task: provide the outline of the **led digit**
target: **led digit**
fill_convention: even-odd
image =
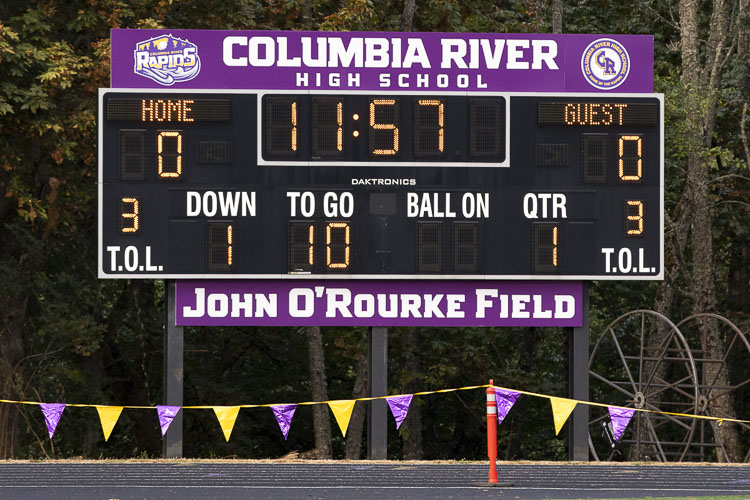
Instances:
[[[606,174],[608,162],[608,134],[582,134],[582,155],[583,179],[585,183],[605,183],[607,178]]]
[[[314,246],[315,236],[314,225],[310,224],[308,230],[308,264],[311,268],[314,264]]]
[[[505,124],[506,120],[505,103],[504,98],[471,98],[469,108],[469,149],[470,157],[475,160],[492,161],[505,161]]]
[[[533,268],[534,272],[541,273],[557,273],[560,269],[560,229],[558,223],[534,223],[532,227],[532,248]]]
[[[228,224],[227,229],[227,266],[231,267],[233,262],[233,226]]]
[[[292,151],[297,151],[297,102],[293,101],[291,104],[291,129],[290,146]]]
[[[145,173],[146,143],[146,130],[133,130],[121,129],[119,132],[119,147],[120,179],[125,180],[144,180]]]
[[[350,227],[348,223],[344,222],[331,222],[326,225],[326,265],[328,269],[339,270],[345,270],[349,268],[350,264]]]
[[[618,170],[619,178],[625,182],[637,182],[641,180],[643,172],[643,148],[641,135],[620,135],[618,138]]]
[[[209,221],[207,224],[207,265],[209,271],[231,271],[234,265],[233,250],[235,235],[233,224],[229,222]]]
[[[302,133],[300,126],[303,115],[303,107],[299,98],[287,96],[265,96],[264,101],[264,120],[263,131],[265,146],[265,153],[273,157],[298,157],[303,148]]]
[[[626,212],[627,227],[626,234],[629,235],[642,235],[644,228],[644,204],[642,201],[634,200],[627,200],[625,208]]]
[[[370,147],[370,154],[377,156],[396,156],[399,150],[399,134],[398,103],[396,99],[372,99],[369,105]]]
[[[414,152],[416,156],[425,155],[433,155],[442,153],[444,150],[444,101],[436,99],[417,99],[414,111]]]
[[[343,102],[337,102],[337,126],[338,124],[337,131],[337,150],[342,152],[343,148]]]
[[[423,273],[440,273],[442,270],[442,263],[443,259],[442,254],[442,223],[429,221],[430,222],[417,222],[416,228],[417,264],[417,271]]]
[[[321,97],[312,97],[312,117],[311,121],[312,151],[313,158],[326,157],[341,157],[343,152],[343,124],[344,102],[337,98]]]
[[[178,179],[182,174],[182,134],[178,131],[161,131],[157,137],[157,158],[158,174],[160,178]]]
[[[479,223],[471,221],[453,222],[453,271],[457,273],[468,274],[478,273],[479,268],[479,249],[480,245],[479,234]]]
[[[556,268],[558,265],[558,232],[559,230],[557,226],[553,226],[552,231],[552,266]]]
[[[139,199],[132,197],[123,197],[121,200],[121,233],[136,233],[139,228]]]
[[[289,255],[288,268],[289,272],[311,272],[315,263],[315,225],[309,222],[295,221],[289,221],[288,246],[288,257]]]

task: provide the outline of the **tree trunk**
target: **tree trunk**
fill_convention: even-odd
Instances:
[[[366,409],[366,405],[359,401],[354,407],[347,432],[346,438],[345,459],[350,460],[357,460],[361,458],[362,438],[364,427]],[[369,367],[368,357],[367,353],[360,352],[357,362],[357,368],[352,397],[354,399],[358,399],[367,396]],[[367,346],[368,336],[366,328],[363,332],[362,340]]]
[[[505,460],[516,460],[521,458],[521,447],[523,432],[523,425],[526,419],[525,413],[527,408],[527,402],[529,398],[523,398],[519,399],[509,417],[509,428],[510,442],[506,451]],[[517,366],[520,371],[528,376],[531,372],[538,339],[537,328],[529,327],[524,336],[524,342]],[[528,386],[522,389],[529,390]]]
[[[140,360],[131,359],[128,353],[123,353],[117,337],[117,332],[124,320],[125,312],[133,308],[134,294],[138,294],[137,280],[130,284],[124,282],[122,289],[118,293],[116,304],[107,320],[107,328],[104,333],[101,355],[105,373],[112,382],[108,391],[113,402],[122,401],[127,401],[131,404],[142,405],[152,404]],[[156,440],[158,433],[154,433],[153,420],[144,418],[133,418],[134,430],[133,439],[139,452],[145,452],[149,455],[160,456],[161,452],[161,443]]]
[[[693,274],[690,286],[693,313],[716,312],[716,296],[709,170],[705,160],[706,149],[711,147],[715,122],[718,94],[722,67],[726,54],[725,46],[728,38],[728,4],[723,0],[714,0],[710,25],[705,67],[701,67],[699,49],[698,0],[681,0],[679,5],[682,58],[682,73],[681,80],[684,87],[688,150],[687,181],[683,197],[689,216]],[[699,322],[703,355],[707,359],[721,359],[725,349],[717,324],[712,319]],[[723,425],[717,429],[730,461],[740,460],[739,438],[736,426]],[[702,385],[729,386],[728,374],[719,363],[703,362]],[[735,418],[731,393],[716,399],[712,405],[725,417]],[[711,399],[711,391],[706,387],[706,396]],[[724,459],[719,452],[719,460]]]
[[[306,327],[312,396],[313,401],[328,401],[322,333],[320,327]],[[318,404],[312,406],[315,440],[315,457],[321,459],[332,459],[331,428],[328,406],[323,404]]]
[[[738,16],[739,22],[737,50],[739,55],[744,55],[750,52],[750,0],[739,0],[739,11]]]
[[[409,32],[413,30],[413,20],[416,10],[416,0],[404,0],[404,7],[401,20],[401,31]]]
[[[552,29],[553,33],[558,34],[562,33],[563,7],[562,0],[552,0]]]
[[[5,399],[20,399],[23,395],[24,378],[21,364],[25,354],[25,349],[23,339],[23,326],[26,316],[27,298],[19,300],[9,296],[2,309],[5,317],[0,326],[0,388]],[[20,444],[19,439],[19,411],[16,404],[0,404],[0,458],[4,459],[15,458],[18,454]]]
[[[414,398],[409,408],[409,412],[400,429],[403,440],[403,459],[408,460],[422,460],[424,455],[423,447],[421,409],[419,402]],[[404,370],[407,374],[408,380],[401,391],[405,394],[412,394],[422,390],[422,385],[419,377],[420,369],[419,346],[420,327],[407,328],[405,346],[409,355],[404,364]]]
[[[308,30],[312,30],[312,0],[304,0],[302,4],[302,9],[300,15],[300,19],[303,29]]]

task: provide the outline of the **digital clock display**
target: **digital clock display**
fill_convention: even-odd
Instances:
[[[262,159],[267,163],[292,160],[316,163],[343,162],[358,164],[370,162],[392,162],[417,165],[442,163],[503,165],[505,161],[506,131],[506,98],[502,96],[493,97],[457,95],[427,97],[411,95],[377,97],[359,94],[329,95],[320,94],[286,95],[263,95],[260,126]]]
[[[663,98],[656,94],[531,94],[462,92],[401,93],[252,91],[157,91],[100,89],[99,152],[100,164],[99,277],[138,278],[275,278],[279,277],[433,279],[660,279],[663,266]]]

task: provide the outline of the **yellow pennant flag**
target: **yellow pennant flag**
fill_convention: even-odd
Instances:
[[[105,440],[107,442],[122,412],[124,407],[120,406],[97,406],[96,409],[98,413],[104,435]]]
[[[239,406],[215,406],[213,408],[223,432],[226,440],[228,442],[237,418],[240,408]]]
[[[355,400],[341,400],[339,401],[329,401],[328,404],[332,411],[341,430],[344,437],[345,437],[355,402]]]
[[[560,398],[550,397],[554,421],[556,435],[558,435],[561,429],[574,409],[577,404],[575,400]]]

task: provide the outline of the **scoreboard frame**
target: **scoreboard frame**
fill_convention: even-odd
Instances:
[[[663,280],[664,265],[664,94],[626,93],[533,92],[429,91],[422,92],[389,90],[380,94],[375,91],[342,90],[339,95],[380,96],[424,96],[428,97],[453,96],[502,97],[505,101],[504,160],[497,162],[400,161],[366,160],[359,161],[335,160],[268,160],[263,157],[262,133],[262,101],[264,96],[299,95],[333,95],[331,90],[312,90],[306,91],[276,90],[190,89],[162,89],[108,88],[99,90],[99,124],[98,151],[99,169],[98,192],[98,274],[100,278],[187,279],[315,279],[336,280],[349,279],[402,280],[585,280]],[[105,168],[114,168],[105,166],[104,135],[106,116],[104,108],[105,95],[109,93],[125,94],[182,95],[220,94],[233,95],[257,95],[256,158],[250,159],[257,169],[334,167],[338,169],[356,169],[360,167],[394,168],[405,167],[420,170],[424,167],[458,169],[512,169],[513,145],[511,138],[512,102],[515,97],[557,98],[570,100],[579,99],[606,100],[652,98],[659,100],[659,150],[658,265],[648,274],[613,273],[605,272],[598,274],[562,274],[550,273],[528,274],[432,274],[316,273],[277,272],[261,273],[193,272],[164,272],[155,266],[148,272],[143,272],[144,265],[133,271],[105,271],[107,258],[112,257],[112,270],[115,257],[107,253],[111,245],[104,241],[105,225],[115,223],[105,209]],[[428,186],[435,191],[448,188],[460,189],[462,186]],[[607,256],[607,262],[618,257],[612,254]],[[333,189],[346,189],[350,186],[327,187]],[[585,185],[587,189],[596,189],[595,185]],[[541,186],[527,186],[530,191]],[[326,189],[315,186],[309,186],[310,189]],[[420,189],[425,187],[418,185],[411,188]],[[655,210],[649,207],[649,215]]]

